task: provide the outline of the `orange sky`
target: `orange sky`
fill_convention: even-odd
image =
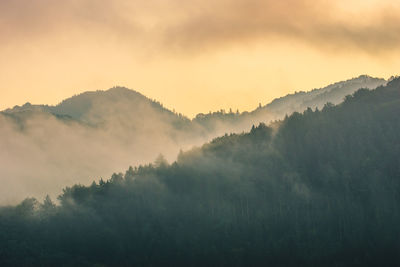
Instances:
[[[218,0],[145,0],[65,0],[61,1],[47,0],[0,0],[0,110],[27,102],[54,104],[74,94],[89,90],[106,89],[116,85],[126,86],[162,102],[165,106],[188,115],[231,107],[249,111],[260,103],[265,104],[274,98],[298,90],[307,90],[364,74],[387,78],[400,72],[400,1],[379,0],[340,0],[336,1],[314,0]]]

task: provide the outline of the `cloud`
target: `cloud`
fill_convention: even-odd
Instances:
[[[194,12],[178,24],[168,28],[165,34],[166,39],[177,46],[182,47],[196,48],[204,46],[225,45],[229,43],[251,42],[255,40],[267,40],[271,38],[284,38],[304,42],[315,47],[342,49],[354,48],[374,53],[378,50],[397,49],[400,39],[400,14],[398,9],[389,11],[385,7],[378,8],[373,12],[360,12],[356,15],[352,14],[346,14],[331,2],[300,0],[277,1],[267,0],[262,1],[254,0],[236,0],[234,1],[220,1],[211,8],[200,8],[200,12]]]
[[[343,50],[354,48],[371,53],[397,49],[400,39],[400,13],[398,8],[385,4],[380,4],[372,9],[353,10],[358,6],[348,6],[348,10],[338,7],[337,2],[319,0],[315,1],[301,0],[274,1],[270,0],[226,0],[214,1],[208,0],[172,1],[154,0],[144,1],[68,0],[61,1],[41,0],[15,0],[13,1],[0,1],[0,40],[4,43],[16,41],[29,41],[39,38],[61,38],[78,33],[82,36],[90,37],[113,38],[129,44],[155,48],[164,51],[198,52],[207,49],[219,49],[223,46],[268,41],[275,38],[301,42],[320,48]]]

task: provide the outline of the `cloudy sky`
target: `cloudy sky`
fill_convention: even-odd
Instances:
[[[396,0],[339,0],[335,1],[315,0],[184,0],[0,0],[0,110],[27,102],[55,104],[67,97],[88,90],[106,89],[116,85],[126,86],[161,101],[165,105],[189,116],[202,112],[228,107],[250,110],[275,98],[294,91],[310,89],[363,74],[387,78],[400,72],[400,2]]]

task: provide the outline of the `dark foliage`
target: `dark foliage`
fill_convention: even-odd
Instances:
[[[199,148],[181,154],[176,162],[170,165],[161,157],[153,164],[130,169],[124,174],[114,174],[110,180],[94,183],[89,187],[78,185],[65,189],[59,200],[61,205],[55,206],[48,197],[42,204],[33,199],[27,199],[18,206],[2,208],[0,212],[0,265],[5,266],[176,266],[365,266],[399,266],[400,259],[400,79],[395,79],[386,86],[373,91],[359,90],[338,106],[327,105],[322,111],[308,109],[304,114],[295,113],[281,122],[278,128],[270,128],[262,124],[245,134],[223,136]]]

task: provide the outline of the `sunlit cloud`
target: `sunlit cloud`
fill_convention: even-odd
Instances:
[[[208,49],[231,43],[254,42],[273,37],[296,39],[321,48],[332,47],[345,50],[349,47],[372,52],[388,49],[397,49],[400,38],[400,13],[398,8],[385,2],[376,5],[374,10],[363,8],[362,4],[349,7],[350,11],[356,8],[360,10],[358,14],[343,12],[338,2],[301,0],[276,1],[242,0],[202,1],[194,0],[182,2],[174,0],[166,2],[161,0],[139,1],[95,1],[91,0],[79,1],[72,0],[60,1],[40,0],[36,1],[17,0],[0,2],[2,43],[54,36],[60,38],[79,32],[91,35],[102,35],[133,43],[156,42],[158,49],[168,50],[174,47],[183,50],[201,50],[205,45]]]
[[[168,0],[129,1],[125,0],[65,0],[61,1],[43,0],[0,1],[0,77],[2,81],[0,107],[4,108],[27,101],[53,104],[75,93],[87,90],[106,89],[117,84],[140,90],[147,95],[161,100],[169,106],[190,115],[234,103],[235,107],[248,109],[262,99],[266,101],[297,89],[307,89],[366,73],[387,78],[400,66],[391,59],[400,54],[400,5],[393,1],[366,0],[334,1],[289,0],[285,1],[259,0],[192,0],[188,1]],[[198,105],[185,105],[186,97],[198,99]],[[306,76],[303,72],[303,64],[314,66]],[[322,72],[327,61],[331,61],[329,71]],[[195,95],[200,91],[211,95],[205,96]],[[229,100],[223,104],[218,99],[222,97]],[[248,95],[246,104],[242,95]],[[216,101],[201,101],[211,98]]]

